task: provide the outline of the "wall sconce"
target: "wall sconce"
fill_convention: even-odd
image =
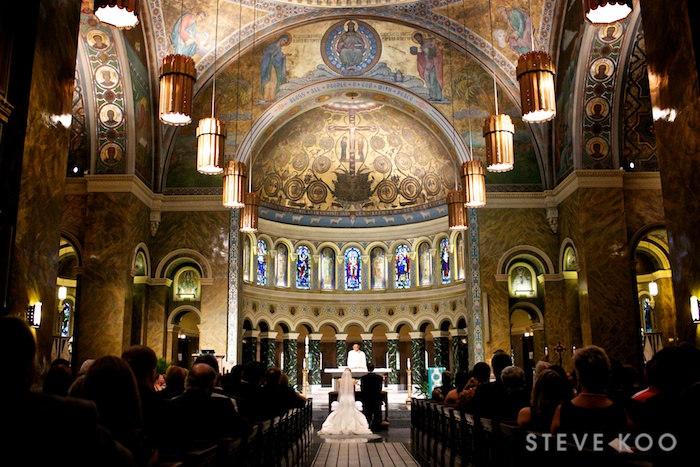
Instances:
[[[658,285],[655,281],[651,281],[648,285],[648,289],[651,296],[656,296],[658,293]]]
[[[137,25],[139,21],[138,14],[140,0],[94,0],[94,13],[101,22],[122,29],[130,29]]]
[[[63,286],[60,286],[58,289],[58,296],[59,300],[64,300],[67,296],[67,287]]]
[[[28,306],[27,310],[26,319],[28,323],[31,327],[38,328],[40,327],[41,319],[42,302],[37,302],[34,304]]]
[[[584,0],[583,2],[585,19],[594,24],[606,24],[616,22],[625,19],[631,12],[633,8],[632,0]]]
[[[695,296],[691,296],[690,299],[691,316],[695,324],[700,324],[700,310],[698,302],[698,298]]]

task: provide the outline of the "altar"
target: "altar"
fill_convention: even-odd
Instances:
[[[324,373],[331,375],[333,383],[332,385],[333,391],[337,391],[337,381],[342,375],[342,374],[347,367],[341,367],[337,368],[325,368]],[[366,368],[353,368],[351,370],[353,378],[358,379],[365,375],[369,373]],[[392,371],[388,368],[375,368],[374,373],[381,375],[384,379],[384,384],[386,387],[386,375]]]

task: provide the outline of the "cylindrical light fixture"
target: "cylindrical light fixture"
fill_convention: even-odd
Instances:
[[[160,94],[159,115],[162,122],[169,125],[184,126],[191,122],[193,92],[193,87],[196,80],[196,72],[194,60],[189,56],[177,54],[172,54],[163,58],[160,70]]]
[[[121,29],[130,29],[139,23],[138,12],[140,0],[94,0],[94,14],[101,22]]]
[[[485,123],[483,129],[487,159],[487,169],[492,172],[505,172],[513,169],[514,165],[514,149],[513,144],[514,130],[514,126],[510,117],[506,114],[492,115],[485,119]]]
[[[258,195],[254,192],[247,192],[245,195],[245,203],[242,211],[239,230],[242,232],[257,232],[258,228],[258,208],[260,203]]]
[[[584,14],[585,18],[590,22],[594,24],[607,24],[619,21],[627,17],[631,12],[633,8],[633,4],[632,0],[583,0]]]
[[[541,51],[532,51],[525,54],[520,55],[516,69],[516,73],[520,88],[522,115],[523,120],[530,123],[538,123],[552,120],[556,115],[556,104],[554,80],[555,71],[551,57],[548,53]]]
[[[197,168],[198,172],[206,175],[215,175],[223,172],[223,163],[226,135],[226,129],[225,122],[220,119],[212,117],[200,119],[196,132],[198,145],[197,152]]]
[[[240,208],[244,207],[244,200],[246,185],[246,167],[244,163],[230,159],[226,165],[224,174],[223,191],[223,206],[231,208]]]
[[[694,323],[699,324],[700,324],[700,307],[698,303],[698,298],[695,296],[691,296],[690,299],[690,305],[691,317]]]
[[[63,300],[67,297],[67,287],[63,286],[60,286],[58,289],[58,299]]]
[[[464,207],[476,208],[485,206],[486,202],[486,195],[485,172],[483,164],[477,160],[470,160],[463,163],[461,168],[462,172],[462,185],[464,189]]]
[[[447,198],[449,229],[454,230],[464,230],[467,228],[465,208],[464,209],[465,199],[464,192],[461,190],[453,190],[448,192]]]
[[[649,292],[651,296],[656,296],[658,293],[658,284],[654,281],[652,280],[648,285]]]

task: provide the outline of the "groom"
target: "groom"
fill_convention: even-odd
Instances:
[[[383,377],[374,373],[375,365],[370,362],[367,366],[368,373],[364,376],[360,378],[361,391],[360,392],[363,405],[363,412],[365,415],[372,431],[376,432],[381,430],[382,417],[381,412]]]

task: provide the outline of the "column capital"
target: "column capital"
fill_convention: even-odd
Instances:
[[[271,339],[276,339],[278,332],[274,331],[271,331],[267,332],[261,332],[259,336],[262,339],[266,339],[264,338]]]
[[[281,338],[284,340],[297,340],[300,334],[301,333],[295,332],[289,332],[291,333],[286,333],[282,334]]]
[[[448,331],[450,336],[455,337],[459,337],[468,335],[465,329],[452,329]]]
[[[308,334],[310,342],[311,341],[320,341],[322,338],[323,334],[321,333],[311,333],[309,334]]]
[[[348,333],[337,333],[335,336],[337,341],[343,341],[347,340]]]
[[[261,332],[262,331],[256,330],[245,330],[243,334],[244,337],[252,337],[257,338],[260,336]]]
[[[449,331],[435,330],[434,331],[430,331],[430,335],[431,334],[433,338],[446,338],[450,337],[450,333]]]
[[[386,333],[386,336],[387,340],[398,340],[399,338],[399,333]]]
[[[360,336],[363,341],[368,340],[372,341],[373,334],[371,333],[361,333]]]
[[[410,337],[412,340],[417,339],[424,339],[425,335],[425,333],[423,332],[418,331],[414,332],[410,332],[408,333]]]

